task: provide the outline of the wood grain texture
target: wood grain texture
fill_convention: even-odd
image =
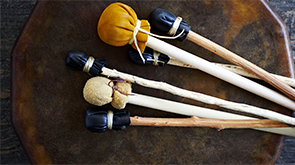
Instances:
[[[205,119],[199,118],[194,116],[189,118],[156,118],[140,117],[136,116],[134,117],[130,117],[131,123],[130,125],[136,126],[145,126],[166,127],[206,127],[215,128],[219,130],[225,129],[258,128],[263,128],[282,127],[288,127],[288,125],[275,121],[267,119],[251,120],[232,120],[210,119]]]
[[[192,31],[191,30],[188,34],[187,39],[197,44],[214,53],[227,60],[236,65],[241,67],[247,71],[255,75],[266,82],[270,84],[277,89],[278,89],[282,92],[288,96],[293,100],[295,100],[295,90],[286,84],[282,82],[278,79],[276,78],[266,71],[247,60],[225,48],[203,37]]]
[[[35,3],[35,1],[1,1],[1,164],[29,164],[28,160],[24,152],[10,123],[10,84],[10,54],[14,43],[19,33]],[[287,0],[283,1],[277,0],[270,0],[270,3],[282,18],[286,24],[289,32],[291,40],[293,55],[295,51],[295,40],[294,17],[295,13],[294,8],[295,3],[294,0]],[[281,155],[276,164],[290,163],[294,163],[295,153],[295,138],[290,137],[286,137],[283,149],[282,150]]]

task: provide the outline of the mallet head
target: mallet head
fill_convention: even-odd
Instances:
[[[110,112],[102,109],[96,108],[92,108],[94,109],[88,109],[85,114],[84,117],[84,123],[86,128],[90,131],[99,133],[104,132],[111,128],[111,129],[119,131],[120,130],[125,129],[125,127],[130,125],[131,121],[130,120],[130,113],[126,111],[121,110],[121,111]],[[113,116],[109,117],[111,116],[107,116],[111,114]],[[113,121],[108,121],[110,119]],[[110,125],[111,123],[111,127]]]
[[[149,22],[151,26],[151,29],[161,33],[168,34],[168,33],[173,26],[173,25],[177,18],[174,14],[170,13],[170,12],[163,9],[158,8],[154,10],[153,10],[149,18]],[[177,35],[181,33],[184,30],[183,34],[179,37],[177,39],[181,41],[184,41],[186,38],[190,30],[191,26],[187,24],[184,20],[181,20],[181,21],[177,30],[176,31],[175,35]]]
[[[107,78],[98,76],[88,79],[84,86],[83,91],[83,96],[85,100],[89,103],[97,106],[101,106],[112,102],[113,99],[112,94],[113,96],[113,91],[112,86],[114,85],[112,81]]]
[[[90,65],[88,61],[88,64],[87,62],[90,58],[86,53],[76,50],[72,50],[68,52],[68,53],[65,60],[66,66],[71,69],[77,71],[84,71],[89,73],[89,74],[93,76],[97,76],[102,72],[102,68],[106,66],[108,63],[109,62],[105,59],[93,59],[94,61],[90,64],[92,65],[87,67],[89,67],[88,70],[85,71],[85,67],[86,65]]]

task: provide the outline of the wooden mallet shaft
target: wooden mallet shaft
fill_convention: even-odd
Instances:
[[[253,74],[249,72],[238,66],[233,65],[229,64],[227,64],[213,63],[213,64],[223,68],[240,75],[251,78],[260,79],[262,79]],[[279,75],[274,74],[270,74],[280,80],[282,82],[292,87],[295,87],[295,79]],[[195,68],[178,60],[172,59],[170,59],[168,63],[170,65],[178,66],[182,67],[191,68]]]
[[[198,57],[190,53],[183,50],[151,36],[150,35],[147,42],[147,46],[162,53],[172,57],[192,66],[221,79],[239,87],[255,94],[269,100],[286,107],[295,111],[294,102],[279,93],[246,78],[236,74],[230,71],[215,65],[208,61]]]
[[[117,131],[127,128],[125,127],[130,125],[137,126],[142,126],[165,127],[207,127],[216,128],[219,130],[231,128],[232,129],[258,128],[276,128],[283,127],[288,128],[288,125],[283,123],[267,119],[237,120],[229,120],[209,119],[199,118],[195,116],[188,118],[170,118],[148,117],[137,117],[139,116],[130,117],[130,113],[126,111],[122,110],[118,111],[105,110],[98,107],[89,109],[85,112],[84,119],[85,126],[89,131],[94,132],[104,132],[109,129],[117,130]]]
[[[241,57],[225,48],[194,32],[190,30],[190,26],[184,21],[179,17],[174,16],[171,12],[159,8],[151,12],[150,16],[150,22],[151,26],[154,30],[172,35],[176,35],[181,31],[184,33],[177,38],[182,41],[187,38],[189,40],[210,51],[231,62],[236,65],[241,67],[247,71],[255,75],[273,86],[279,90],[284,93],[292,99],[295,100],[295,90],[289,86],[279,80],[266,71],[257,66]]]
[[[145,20],[138,20],[135,12],[132,8],[127,5],[120,3],[114,3],[107,6],[102,13],[98,22],[97,30],[98,34],[102,41],[111,45],[116,46],[123,46],[129,43],[136,47],[139,52],[143,52],[146,46],[172,57],[184,62],[205,72],[230,83],[264,98],[294,110],[294,102],[282,95],[272,90],[250,80],[227,70],[217,66],[209,62],[190,53],[176,47],[158,39],[152,36],[152,34],[147,31],[150,26],[149,22]]]
[[[196,33],[192,31],[189,31],[187,38],[189,40],[197,44],[214,53],[227,60],[236,65],[241,67],[247,71],[254,74],[255,75],[261,79],[265,81],[279,90],[294,100],[295,100],[295,90],[278,79],[266,71],[234,53],[223,47]]]
[[[291,117],[284,115],[268,110],[248,105],[228,101],[217,98],[199,93],[179,88],[163,82],[154,81],[145,79],[132,75],[131,75],[114,70],[106,68],[103,64],[99,63],[98,59],[93,63],[98,69],[98,66],[104,66],[98,71],[93,71],[93,73],[99,73],[108,77],[119,78],[129,82],[138,84],[139,85],[151,88],[158,89],[183,97],[188,98],[199,101],[209,104],[217,105],[225,108],[257,115],[267,118],[295,125],[295,119]],[[76,52],[69,52],[66,61],[68,67],[77,70],[82,70],[85,66],[86,61],[89,61],[90,57],[84,53],[75,51]],[[292,104],[289,104],[290,107],[294,109],[294,103],[291,101]],[[284,97],[283,98],[290,100]],[[78,60],[83,59],[80,61]]]
[[[164,66],[167,64],[181,67],[197,69],[192,66],[185,63],[176,59],[170,57],[148,48],[147,47],[142,55],[146,61],[147,62],[143,63],[137,50],[130,48],[128,52],[131,61],[137,64],[142,65],[147,65]],[[256,79],[260,79],[260,78],[238,66],[230,64],[226,64],[216,63],[210,62],[213,64],[240,75],[247,77]],[[284,83],[292,87],[295,87],[295,79],[279,75],[269,73]]]
[[[141,106],[154,109],[165,111],[173,113],[176,113],[188,116],[197,116],[203,118],[213,119],[230,120],[249,120],[258,119],[256,118],[250,117],[231,113],[219,111],[201,107],[185,104],[171,101],[152,97],[139,94],[135,94],[135,95],[129,97],[128,102],[129,103],[135,105]],[[279,128],[252,128],[256,130],[263,131],[273,133],[290,136],[295,136],[295,128],[291,127],[283,127]]]
[[[257,118],[248,117],[220,111],[210,109],[191,105],[175,102],[158,98],[143,95],[134,93],[133,95],[128,97],[128,103],[135,105],[146,107],[150,108],[169,112],[188,116],[196,116],[204,118],[218,119],[235,120],[242,120],[255,119]],[[259,115],[273,120],[274,120],[282,122],[289,124],[294,123],[295,119],[291,117],[279,114],[275,112],[270,111],[270,114],[267,110],[266,114],[269,113],[268,115]],[[283,120],[288,118],[291,123],[284,121]]]
[[[196,116],[204,118],[218,119],[237,120],[246,120],[250,119],[251,120],[256,118],[249,117],[230,113],[213,110],[206,108],[185,104],[171,101],[143,95],[134,93],[127,98],[127,101],[124,97],[122,100],[120,94],[112,96],[112,91],[111,87],[107,85],[111,81],[106,78],[102,77],[93,77],[87,81],[84,87],[83,91],[83,95],[86,101],[90,103],[95,105],[100,106],[107,104],[111,102],[113,106],[114,105],[119,105],[116,103],[117,101],[120,103],[124,102],[122,107],[125,107],[125,104],[129,103],[130,104],[141,106],[158,110],[179,114],[189,116]],[[286,130],[287,129],[282,130],[279,128],[269,129],[270,128],[261,131],[266,131],[275,133],[294,134],[295,129],[290,128]],[[285,115],[278,114],[272,111],[271,114],[274,113],[279,116],[273,116],[282,119],[286,118],[294,121],[295,120],[287,116],[281,117]],[[118,90],[121,90],[120,86],[116,86]],[[129,92],[131,90],[130,85]]]
[[[261,119],[255,120],[257,119],[247,120],[229,120],[213,119],[209,119],[199,118],[194,116],[190,118],[161,118],[141,117],[136,116],[134,117],[130,117],[131,123],[130,125],[136,126],[140,126],[169,127],[208,127],[215,128],[219,130],[231,128],[229,129],[236,129],[257,128],[262,128],[287,127],[289,126],[285,124],[277,121],[266,119]]]

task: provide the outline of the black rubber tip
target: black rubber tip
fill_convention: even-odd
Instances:
[[[143,62],[137,50],[136,50],[132,47],[130,47],[128,51],[129,57],[132,62],[139,65],[153,65],[154,59],[154,53],[153,49],[146,47],[144,52],[142,53],[144,60],[145,58],[145,63],[143,63]],[[162,54],[160,54],[157,61],[159,67],[160,66],[165,66],[168,62],[170,60],[169,56]]]
[[[67,67],[73,70],[78,71],[83,71],[83,69],[89,57],[86,53],[76,50],[72,50],[70,51],[69,51],[66,57],[66,58],[65,62]],[[108,63],[109,62],[105,59],[95,59],[93,64],[89,71],[89,74],[93,76],[97,76],[102,72],[102,68],[106,66]]]
[[[66,58],[65,62],[67,67],[73,70],[79,71],[83,71],[83,69],[89,57],[86,53],[76,50],[72,50],[70,51],[69,51],[66,57]]]
[[[149,22],[151,26],[151,29],[158,32],[167,34],[173,25],[176,19],[176,16],[171,13],[170,12],[163,9],[158,8],[154,10],[153,10],[149,18]],[[177,38],[178,40],[183,41],[185,40],[190,30],[191,26],[187,24],[184,20],[182,20],[177,30],[175,35],[177,35],[181,33],[184,29],[184,33],[181,36]]]
[[[100,133],[108,130],[107,123],[107,115],[108,111],[101,109],[96,108],[94,109],[88,109],[85,114],[84,118],[84,122],[85,126],[89,131],[94,132]],[[125,129],[125,127],[130,125],[131,121],[130,120],[130,114],[129,112],[120,110],[121,111],[115,111],[113,117],[113,122],[112,129],[115,130],[119,131],[120,130]]]

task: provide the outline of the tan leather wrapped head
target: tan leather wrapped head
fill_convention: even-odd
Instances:
[[[117,82],[116,84],[117,90],[115,90],[113,95],[113,99],[111,103],[112,106],[117,109],[124,109],[128,101],[128,97],[130,97],[127,95],[131,94],[131,83],[127,82]]]
[[[111,82],[109,87],[108,83],[112,80],[110,80],[104,77],[92,77],[94,78],[90,78],[86,83],[83,90],[83,95],[85,100],[91,104],[99,106],[101,106],[109,103],[114,99],[112,98],[113,90],[110,86],[113,86],[113,83]]]

